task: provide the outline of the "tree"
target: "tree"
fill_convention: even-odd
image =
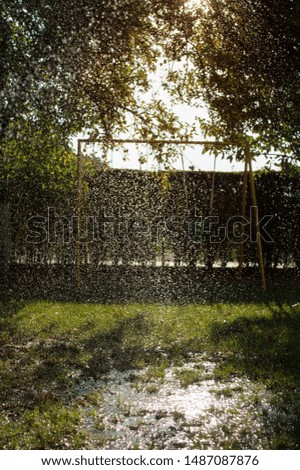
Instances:
[[[71,148],[63,144],[59,133],[55,133],[47,121],[43,124],[41,121],[34,123],[19,120],[16,124],[17,129],[15,133],[15,138],[9,139],[3,143],[3,153],[5,157],[4,161],[0,161],[0,173],[3,179],[12,183],[14,187],[19,186],[28,192],[28,198],[34,192],[37,197],[39,192],[44,191],[56,193],[61,192],[67,193],[73,190],[76,186],[76,181],[77,159]],[[15,195],[10,193],[10,199],[15,199]]]
[[[141,124],[139,129],[145,132],[146,124],[150,127],[151,119],[154,126],[173,132],[177,130],[173,115],[166,113],[159,102],[156,110],[138,103],[137,90],[147,90],[150,85],[148,73],[154,70],[160,55],[159,45],[167,35],[176,17],[187,0],[77,0],[0,0],[0,160],[2,172],[0,176],[0,212],[8,213],[7,203],[10,181],[22,166],[41,165],[33,171],[36,176],[57,154],[55,150],[49,155],[49,142],[54,134],[56,148],[67,149],[70,136],[84,129],[96,129],[109,137],[116,131],[124,130],[127,125],[126,113],[132,113]],[[42,158],[33,158],[29,164],[30,155],[24,156],[28,159],[20,166],[26,145],[31,150],[38,147]],[[24,130],[30,129],[29,136]],[[34,143],[35,137],[39,142]]]
[[[255,142],[260,152],[269,152],[273,149],[299,158],[300,106],[300,0],[279,0],[275,2],[270,0],[208,0],[202,2],[195,8],[193,28],[189,30],[184,47],[175,49],[174,58],[185,60],[187,65],[184,72],[172,74],[178,90],[191,103],[203,100],[208,107],[209,113],[209,122],[202,122],[203,128],[207,134],[239,143],[247,135]]]
[[[130,111],[138,115],[139,108],[136,98],[137,90],[147,90],[149,86],[148,71],[154,71],[159,55],[159,44],[172,24],[172,20],[186,0],[143,1],[127,0],[82,0],[75,2],[71,0],[3,0],[0,21],[2,33],[0,38],[1,62],[0,92],[2,97],[0,109],[2,139],[12,120],[25,114],[31,118],[40,113],[52,122],[56,122],[68,134],[97,124],[108,133],[115,127],[124,128],[124,113]]]

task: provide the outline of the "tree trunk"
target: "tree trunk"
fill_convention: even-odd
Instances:
[[[1,274],[5,274],[8,268],[10,260],[11,254],[12,239],[11,232],[11,216],[9,204],[7,202],[1,201],[0,204],[0,264]]]

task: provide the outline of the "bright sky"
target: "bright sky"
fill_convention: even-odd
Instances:
[[[116,168],[130,169],[155,170],[162,169],[151,155],[151,149],[146,145],[125,144],[123,148],[110,151],[108,155],[108,162],[111,167]],[[195,108],[185,105],[172,105],[170,96],[162,86],[162,80],[165,76],[165,72],[163,68],[158,68],[157,73],[153,74],[151,78],[152,84],[151,92],[142,96],[143,100],[148,101],[154,98],[159,99],[171,109],[179,117],[181,121],[190,125],[194,124],[196,116],[206,117],[207,113],[205,109],[199,108]],[[213,171],[215,163],[214,156],[207,154],[202,154],[203,147],[199,146],[186,146],[183,150],[183,157],[180,156],[177,161],[172,162],[172,168],[179,170],[185,169],[186,170],[192,169],[206,171]],[[243,171],[244,167],[244,162],[229,161],[219,157],[216,161],[216,171],[232,172],[233,171]],[[265,167],[267,162],[265,157],[261,157],[253,162],[253,169],[256,170]],[[87,149],[87,153],[96,152],[102,146],[92,145]],[[193,140],[205,140],[199,129],[199,135],[195,136]],[[133,137],[129,135],[119,135],[114,138],[129,139]],[[141,154],[146,157],[146,163],[140,164],[139,157]],[[99,150],[99,158],[102,158],[102,152]],[[178,63],[170,67],[178,67]],[[81,136],[82,139],[87,136]]]
[[[193,147],[186,147],[183,156],[183,166],[181,157],[176,161],[172,163],[172,169],[182,170],[184,165],[184,170],[195,169],[193,170],[213,171],[214,167],[214,157],[208,154],[202,155],[200,146]],[[111,167],[116,168],[131,169],[154,170],[160,169],[158,163],[149,155],[147,163],[141,165],[138,158],[139,158],[138,152],[133,144],[129,144],[124,147],[129,150],[128,155],[128,159],[123,160],[123,154],[116,151],[114,152],[110,152],[108,160]],[[243,171],[244,167],[244,163],[234,161],[230,162],[217,157],[216,166],[216,171],[232,172]],[[263,157],[259,157],[253,164],[253,169],[256,170],[266,166],[266,159]],[[141,150],[142,145],[139,145],[139,149]]]
[[[112,168],[133,169],[139,169],[151,171],[162,169],[151,155],[151,149],[146,145],[125,144],[122,148],[113,151],[109,151],[108,156],[108,163]],[[185,146],[183,149],[183,158],[180,156],[177,161],[172,162],[172,168],[179,170],[185,169],[186,170],[192,169],[206,171],[213,171],[215,163],[214,156],[207,154],[202,154],[203,147],[199,146]],[[172,107],[172,110],[185,122],[192,125],[195,119],[196,115],[199,115],[199,109],[194,109],[184,105],[177,105]],[[229,161],[219,157],[216,161],[216,171],[232,172],[243,171],[244,167],[244,162]],[[265,157],[261,157],[253,162],[253,169],[255,170],[265,167],[267,162]],[[100,144],[95,144],[87,148],[87,153],[94,152],[101,148]],[[147,162],[143,164],[140,163],[139,158],[140,155],[146,156]],[[160,98],[165,102],[169,102],[169,98],[160,94]],[[203,136],[199,134],[194,140],[205,140]],[[130,138],[130,136],[122,135],[121,138]],[[99,158],[101,158],[101,151],[99,151]]]
[[[110,165],[115,168],[124,168],[148,170],[155,170],[159,169],[159,165],[151,155],[151,149],[145,145],[126,144],[124,147],[129,151],[124,154],[122,150],[110,152],[108,158]],[[213,155],[206,154],[202,154],[203,146],[185,146],[183,149],[183,162],[181,155],[177,161],[172,162],[172,167],[178,170],[182,170],[184,165],[185,170],[192,169],[206,171],[212,171],[214,168],[215,160]],[[192,125],[195,119],[196,115],[199,115],[199,109],[194,109],[184,105],[178,105],[171,108],[183,121]],[[216,171],[232,172],[233,171],[244,171],[244,163],[234,161],[230,162],[220,157],[216,161]],[[261,157],[253,162],[253,169],[255,170],[265,167],[267,162],[265,157]],[[139,161],[139,153],[147,154],[147,162],[141,165]],[[205,140],[204,136],[200,134],[193,140]],[[165,102],[168,101],[167,96]],[[206,114],[204,110],[202,114]]]

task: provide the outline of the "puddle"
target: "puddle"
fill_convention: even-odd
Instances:
[[[101,381],[88,380],[81,383],[77,391],[83,397],[93,393],[95,403],[90,403],[83,408],[82,428],[91,438],[91,448],[101,442],[104,449],[224,449],[228,448],[257,449],[268,448],[274,412],[270,404],[271,396],[264,386],[252,382],[244,378],[233,378],[225,383],[214,380],[213,375],[215,364],[199,356],[180,367],[170,366],[163,370],[158,370],[152,377],[151,368],[141,370],[132,370],[121,372],[114,369],[105,375]]]

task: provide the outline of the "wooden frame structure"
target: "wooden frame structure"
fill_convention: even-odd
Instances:
[[[264,267],[262,246],[257,203],[255,184],[252,167],[252,157],[250,145],[247,143],[241,147],[245,150],[245,162],[243,182],[242,213],[242,217],[246,218],[247,200],[247,189],[248,177],[250,182],[251,197],[254,210],[257,247],[262,286],[264,292],[267,289],[265,271]],[[102,139],[78,139],[77,144],[77,169],[78,175],[77,198],[77,230],[76,253],[76,278],[77,288],[79,289],[81,285],[81,244],[80,240],[82,224],[81,219],[82,209],[84,206],[84,191],[83,180],[82,157],[82,144],[104,143],[106,139]],[[194,146],[196,145],[220,148],[235,144],[224,141],[204,141],[174,140],[154,140],[132,139],[111,139],[108,143],[119,144],[141,144],[188,145]],[[244,261],[244,244],[240,243],[239,268],[240,278],[242,278],[242,273]],[[242,223],[242,238],[245,233],[245,227]],[[212,199],[213,195],[211,195],[210,212],[212,207]]]

